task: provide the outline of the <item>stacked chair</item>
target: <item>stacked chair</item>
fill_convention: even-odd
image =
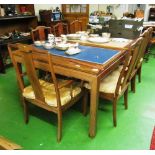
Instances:
[[[155,55],[155,54],[151,53],[151,47],[154,43],[155,45],[155,38],[153,36],[153,29],[154,28],[150,27],[147,29],[149,33],[148,43],[145,53],[144,58],[147,63],[149,59],[150,54],[151,55]]]
[[[31,30],[31,34],[32,40],[33,42],[39,40],[39,41],[43,41],[47,40],[48,36],[49,33],[50,35],[51,31],[51,27],[41,26],[37,26],[36,28]]]
[[[58,23],[52,27],[53,29],[54,35],[58,37],[62,35],[60,34],[68,34],[69,33],[68,26],[68,25],[69,24],[60,22]]]
[[[69,25],[70,29],[70,33],[76,33],[78,31],[82,31],[82,21],[78,20],[76,20],[72,21]]]
[[[46,51],[41,51],[30,45],[18,44],[9,44],[8,47],[9,53],[16,71],[17,79],[19,86],[20,89],[22,102],[24,109],[25,122],[28,123],[29,118],[28,109],[28,103],[31,103],[39,107],[47,110],[56,114],[57,114],[58,122],[58,126],[57,137],[58,143],[61,139],[62,133],[62,112],[66,111],[69,108],[83,97],[83,90],[80,84],[76,82],[73,80],[68,80],[58,79],[56,76],[52,62],[52,55],[50,54]],[[37,70],[39,69],[46,71],[49,71],[51,75],[51,83],[44,80],[38,78]],[[25,84],[24,76],[27,76],[30,84],[27,87]],[[22,69],[23,65],[27,72],[23,72]]]
[[[51,34],[52,32],[52,31],[51,27],[41,26],[37,26],[36,28],[31,30],[31,37],[33,42],[38,41],[43,41],[43,42],[47,40],[48,40],[48,34]],[[49,75],[48,72],[42,71],[40,69],[39,74],[41,78],[41,76],[44,77],[46,79],[48,79]]]
[[[149,28],[142,33],[140,37],[144,38],[143,39],[143,40],[139,49],[139,54],[138,52],[137,58],[135,62],[135,65],[133,69],[129,80],[131,81],[131,88],[132,92],[133,92],[135,93],[136,86],[135,88],[136,82],[136,75],[138,75],[138,81],[141,82],[141,75],[142,65],[144,58],[145,51],[146,51],[148,46],[151,39],[152,33],[152,28]]]

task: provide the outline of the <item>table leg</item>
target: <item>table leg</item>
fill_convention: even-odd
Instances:
[[[90,98],[90,120],[89,135],[91,137],[95,137],[96,133],[97,115],[98,105],[99,91],[98,92],[99,88],[99,79],[98,81],[97,76],[91,83]]]

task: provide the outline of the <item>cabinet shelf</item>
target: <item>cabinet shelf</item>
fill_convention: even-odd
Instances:
[[[25,19],[36,18],[36,16],[28,15],[18,15],[14,16],[8,16],[0,17],[0,21],[7,20],[12,20]]]
[[[31,28],[36,28],[37,24],[38,26],[38,21],[36,16],[34,14],[34,5],[30,4],[16,4],[16,8],[18,15],[10,16],[6,16],[0,17],[0,35],[3,35],[14,32],[15,30],[19,32],[30,32]],[[26,37],[22,36],[22,37],[11,39],[12,38],[4,40],[2,38],[0,41],[0,73],[3,72],[3,73],[5,72],[5,68],[8,61],[6,60],[10,57],[9,56],[7,49],[7,44],[10,43],[14,43],[18,42],[29,43],[31,42],[31,37],[29,36]],[[24,12],[21,12],[21,7],[25,7],[25,11],[26,11],[32,14],[30,15],[21,15],[22,13],[24,14]]]

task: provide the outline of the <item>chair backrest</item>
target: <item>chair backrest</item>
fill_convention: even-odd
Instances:
[[[143,32],[144,33],[139,36],[143,39],[142,40],[139,50],[136,62],[135,68],[137,68],[137,67],[140,62],[142,57],[143,59],[144,55],[144,54],[148,45],[149,41],[149,39],[150,35],[148,30],[146,30]]]
[[[20,44],[16,44],[16,50],[12,51],[12,45],[8,45],[8,49],[11,51],[9,52],[11,55],[12,61],[16,71],[17,78],[21,92],[23,92],[24,88],[25,88],[25,84],[20,72],[20,67],[19,69],[18,64],[23,64],[21,65],[25,66],[26,72],[26,74],[31,85],[33,89],[35,96],[35,102],[37,102],[39,104],[47,104],[45,103],[45,99],[39,80],[37,70],[39,69],[43,70],[48,71],[51,73],[51,77],[53,82],[56,94],[57,102],[57,108],[60,108],[61,106],[60,96],[57,79],[54,71],[51,57],[53,57],[45,50],[39,50],[30,45]]]
[[[149,41],[151,41],[153,32],[153,28],[151,27],[150,26],[147,30],[149,31]]]
[[[31,30],[31,35],[33,42],[38,40],[43,41],[47,40],[48,36],[49,33],[50,35],[51,31],[51,27],[41,26],[36,27],[35,29]]]
[[[127,52],[125,59],[123,63],[123,69],[121,71],[117,84],[115,92],[116,95],[119,95],[124,89],[127,85],[128,85],[130,76],[132,72],[133,68],[135,68],[135,63],[139,50],[142,40],[142,38],[138,38],[129,48],[129,50]]]
[[[78,31],[82,31],[82,21],[79,20],[75,20],[71,22],[70,25],[70,33],[76,33]]]
[[[53,26],[54,35],[59,37],[61,34],[68,34],[69,33],[68,29],[68,25],[69,24],[60,22],[58,23],[57,24]]]

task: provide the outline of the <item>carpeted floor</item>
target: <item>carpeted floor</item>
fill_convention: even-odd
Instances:
[[[118,126],[114,129],[112,122],[112,104],[100,99],[100,106],[105,110],[98,110],[97,132],[96,137],[92,139],[88,137],[89,121],[89,114],[85,117],[79,112],[79,108],[78,104],[68,111],[63,114],[63,132],[62,141],[59,143],[57,143],[56,138],[57,120],[55,115],[48,112],[37,107],[33,106],[30,107],[30,120],[27,126],[24,122],[23,117],[23,110],[20,101],[18,88],[17,86],[15,72],[13,68],[7,68],[6,74],[0,75],[0,135],[1,135],[9,139],[22,146],[26,150],[30,149],[31,150],[37,149],[42,150],[46,149],[51,150],[73,150],[75,149],[90,150],[94,149],[99,150],[145,150],[150,150],[150,143],[153,129],[155,125],[155,87],[154,83],[155,79],[155,58],[151,57],[148,63],[143,63],[142,74],[142,83],[136,83],[136,92],[134,95],[129,89],[129,106],[128,110],[124,110],[123,102],[123,98],[120,99],[118,103]],[[152,50],[155,52],[155,49]]]

